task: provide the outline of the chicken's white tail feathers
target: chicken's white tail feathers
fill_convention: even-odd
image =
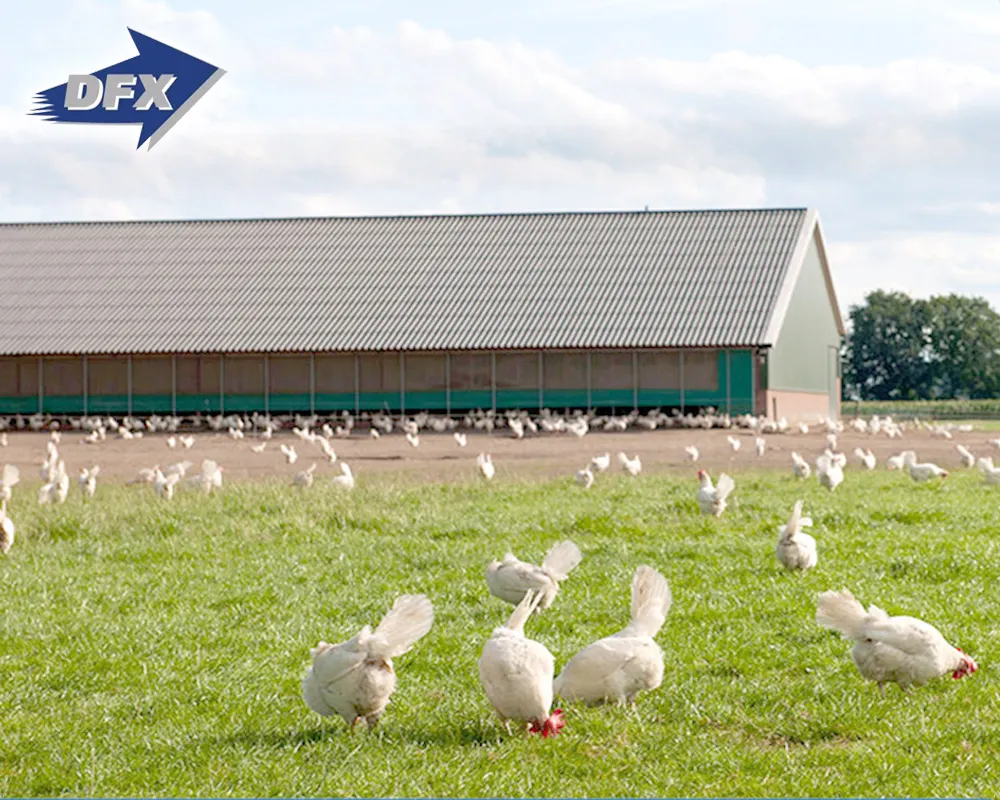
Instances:
[[[631,597],[631,622],[629,626],[636,635],[655,636],[662,627],[672,604],[672,596],[667,581],[664,576],[650,566],[642,565],[635,572],[632,584]]]
[[[8,464],[4,466],[0,481],[4,486],[12,487],[18,484],[20,479],[20,473],[19,468],[15,465]]]
[[[524,626],[526,621],[535,610],[544,596],[544,592],[534,592],[529,590],[515,608],[510,617],[506,625],[508,629],[523,633]]]
[[[732,478],[727,473],[722,473],[719,477],[716,487],[716,496],[717,500],[725,500],[735,488],[735,484]]]
[[[845,638],[855,640],[862,636],[864,624],[868,615],[861,603],[857,600],[849,590],[845,589],[838,591],[828,591],[821,593],[818,599],[816,619],[817,623],[823,627],[840,632]]]
[[[387,658],[397,657],[408,651],[415,643],[429,632],[433,624],[434,614],[431,602],[425,595],[399,595],[391,609],[382,620],[372,635],[371,650],[373,654]]]
[[[582,560],[582,553],[574,542],[567,540],[554,545],[547,553],[542,563],[542,567],[556,577],[557,580],[564,580],[573,569],[579,565]]]

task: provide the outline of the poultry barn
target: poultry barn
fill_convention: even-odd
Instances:
[[[786,417],[790,421],[839,415],[841,322],[818,214],[802,209],[553,213],[229,220],[0,224],[0,270],[6,289],[0,301],[0,413],[107,414],[418,412],[559,408],[719,410]]]

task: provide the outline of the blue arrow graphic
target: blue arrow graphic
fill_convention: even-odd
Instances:
[[[130,33],[139,55],[92,73],[103,84],[105,96],[109,95],[108,75],[133,75],[132,96],[119,99],[116,109],[107,107],[103,101],[91,108],[67,108],[68,81],[34,95],[37,108],[28,113],[56,123],[123,124],[142,125],[137,149],[148,141],[150,150],[226,72],[219,68],[129,28]]]

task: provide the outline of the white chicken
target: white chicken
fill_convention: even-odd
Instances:
[[[408,443],[415,448],[419,446],[420,442],[418,435],[410,432],[405,433],[405,437]]]
[[[791,455],[793,460],[793,474],[800,479],[808,479],[811,474],[811,468],[808,462],[800,455],[796,452],[792,451]]]
[[[4,501],[9,501],[12,496],[12,488],[20,482],[20,473],[19,468],[15,465],[8,464],[3,467],[2,473],[0,473],[0,498]]]
[[[700,453],[697,447],[693,445],[689,445],[684,448],[687,458],[687,460],[693,463],[697,461],[700,455]]]
[[[966,468],[971,468],[975,466],[976,462],[976,457],[965,447],[961,444],[957,444],[956,449],[959,454],[962,464]]]
[[[602,455],[592,457],[591,462],[591,466],[599,472],[605,472],[610,466],[611,461],[610,454],[606,452]]]
[[[501,561],[494,560],[486,568],[486,581],[491,594],[513,605],[519,604],[527,591],[541,592],[538,608],[543,610],[549,607],[558,593],[559,585],[582,560],[582,553],[572,541],[566,540],[555,544],[547,553],[540,567],[520,560],[508,552]]]
[[[251,451],[257,454],[263,453],[266,448],[268,443],[265,441],[255,445],[251,445]]]
[[[336,486],[348,490],[353,490],[355,487],[355,479],[352,471],[349,465],[345,461],[340,461],[341,475],[333,477],[331,482]]]
[[[205,494],[209,494],[216,488],[221,488],[223,483],[223,474],[224,468],[211,459],[204,459],[202,463],[202,472],[185,479],[186,483],[199,486]]]
[[[171,500],[177,483],[183,478],[180,472],[172,472],[166,475],[157,467],[154,474],[153,486],[154,492],[160,497],[166,500]]]
[[[570,659],[554,682],[554,694],[568,701],[579,700],[588,705],[610,702],[633,704],[639,692],[656,689],[661,685],[664,672],[663,653],[654,638],[663,626],[672,603],[671,593],[666,579],[652,567],[642,565],[634,573],[631,591],[631,621],[625,628],[586,647]]]
[[[973,659],[948,643],[937,629],[924,621],[908,616],[890,616],[883,610],[873,605],[866,610],[846,588],[838,592],[829,590],[819,596],[816,620],[823,627],[837,631],[845,638],[855,642],[851,652],[853,661],[862,677],[876,682],[884,697],[886,683],[894,682],[907,694],[912,686],[922,686],[931,680],[950,674],[953,679],[960,679],[977,671],[978,667]]]
[[[195,436],[180,436],[179,440],[184,449],[188,449],[192,448],[195,443]]]
[[[741,441],[737,438],[731,435],[726,437],[734,453],[739,451],[741,447]]]
[[[293,487],[308,488],[312,486],[314,481],[314,473],[317,467],[316,461],[306,469],[298,472],[294,475],[292,482]]]
[[[697,496],[698,504],[702,514],[720,517],[727,506],[727,498],[735,488],[735,484],[732,478],[725,473],[719,475],[718,484],[714,486],[711,478],[706,470],[699,470],[698,475],[700,486]]]
[[[480,472],[487,481],[492,480],[495,474],[496,470],[490,454],[480,453],[477,457],[477,466]]]
[[[833,492],[844,480],[843,466],[846,462],[846,457],[842,454],[834,454],[827,450],[817,460],[816,465],[819,484]]]
[[[585,489],[590,489],[594,482],[594,475],[589,466],[577,471],[576,476],[576,482]]]
[[[886,463],[888,471],[902,470],[904,463],[903,454],[898,455],[887,457]]]
[[[986,485],[1000,485],[1000,467],[995,467],[991,457],[986,457],[978,459],[977,465],[984,475]]]
[[[903,453],[903,463],[907,468],[910,476],[915,482],[922,483],[938,477],[943,478],[948,478],[949,472],[935,464],[931,463],[917,463],[917,457],[915,451],[909,450]]]
[[[779,536],[776,551],[776,559],[787,569],[803,572],[816,566],[818,558],[815,538],[802,531],[802,527],[812,527],[812,518],[802,516],[803,501],[799,500],[795,504],[791,515],[786,524],[779,529]]]
[[[7,514],[6,499],[0,500],[0,553],[6,555],[10,550],[14,542],[15,536],[15,527],[13,522]]]
[[[631,460],[624,452],[619,452],[617,457],[624,471],[633,477],[639,476],[642,468],[641,460],[637,453]]]
[[[414,644],[428,633],[433,625],[434,615],[432,604],[425,595],[401,595],[373,633],[367,624],[352,638],[337,645],[322,641],[310,651],[313,660],[302,682],[304,700],[310,709],[323,716],[339,715],[353,729],[362,718],[370,731],[376,726],[396,687],[396,675],[392,660],[408,652]]]
[[[453,435],[455,442],[461,447],[465,447],[467,444],[467,434],[457,431],[455,431]]]
[[[96,491],[96,486],[97,478],[100,472],[100,465],[94,465],[89,470],[85,468],[81,468],[78,478],[78,485],[85,498],[92,498]]]
[[[858,446],[853,452],[869,471],[874,470],[877,464],[877,460],[873,453],[870,449],[864,450]]]
[[[280,449],[285,457],[287,464],[291,465],[295,463],[298,457],[297,451],[295,450],[294,446],[281,444]]]
[[[755,437],[755,444],[756,450],[758,457],[763,457],[765,453],[766,449],[766,440],[761,437]]]
[[[485,644],[478,662],[480,683],[490,702],[509,733],[511,720],[526,723],[530,732],[542,733],[543,738],[558,734],[564,725],[562,709],[556,709],[550,713],[553,697],[554,657],[542,643],[524,637],[524,624],[543,597],[543,593],[527,592],[514,610],[506,625],[497,627]]]

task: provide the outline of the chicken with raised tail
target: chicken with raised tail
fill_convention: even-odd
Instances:
[[[340,715],[353,729],[362,718],[370,730],[375,727],[396,687],[396,675],[392,660],[408,652],[416,642],[430,632],[434,617],[432,604],[425,595],[401,595],[374,631],[367,624],[352,638],[339,644],[329,644],[323,641],[311,650],[312,662],[302,682],[304,700],[310,709],[323,716]]]
[[[625,472],[634,477],[638,476],[640,474],[642,467],[641,461],[639,456],[637,453],[631,460],[624,452],[619,452],[617,457],[620,464]]]
[[[866,610],[846,588],[840,591],[826,591],[819,596],[816,620],[823,627],[837,631],[845,638],[854,641],[851,656],[859,672],[865,679],[876,682],[884,697],[886,683],[896,683],[907,694],[913,686],[922,686],[931,680],[949,675],[954,679],[960,679],[977,671],[978,667],[973,659],[947,642],[940,632],[930,624],[911,616],[891,616],[873,604]]]
[[[977,464],[984,475],[985,481],[987,485],[1000,485],[1000,467],[995,467],[991,457],[979,458]]]
[[[666,579],[652,567],[644,565],[638,568],[633,577],[631,592],[631,621],[625,628],[588,646],[579,652],[566,664],[554,683],[555,694],[568,701],[578,700],[590,705],[608,702],[633,703],[640,692],[656,689],[661,685],[664,672],[663,653],[654,638],[663,626],[672,603],[671,593]]]
[[[559,590],[559,585],[582,560],[582,552],[572,541],[566,540],[556,544],[548,551],[540,567],[520,560],[510,553],[506,554],[502,561],[491,561],[486,570],[486,581],[491,594],[513,605],[517,605],[530,590],[541,593],[539,608],[546,609],[552,604]]]
[[[543,597],[543,593],[527,592],[514,610],[506,625],[495,628],[483,648],[478,664],[480,682],[490,702],[509,733],[511,720],[526,724],[530,732],[542,733],[543,739],[558,734],[564,724],[562,709],[556,709],[550,713],[553,697],[554,657],[544,645],[524,636],[524,625]]]
[[[488,481],[494,477],[496,470],[491,454],[480,453],[477,457],[477,467],[484,478]]]
[[[725,473],[719,475],[718,484],[714,486],[708,472],[704,470],[699,470],[698,475],[700,486],[697,496],[698,503],[702,514],[720,517],[727,506],[727,498],[735,488],[735,484],[732,478]]]
[[[875,470],[877,463],[877,459],[870,449],[866,450],[859,447],[854,449],[854,454],[864,465],[868,471]]]
[[[815,539],[810,535],[802,531],[802,527],[812,527],[812,518],[802,516],[803,501],[799,500],[795,503],[791,516],[785,525],[780,528],[776,554],[777,559],[786,569],[799,571],[803,572],[816,566],[818,558]]]
[[[975,466],[976,462],[976,458],[973,453],[961,444],[957,444],[956,449],[959,454],[962,463],[965,468],[971,468]]]
[[[846,463],[846,456],[839,454],[834,455],[828,448],[817,460],[817,476],[820,484],[831,491],[835,490],[844,480],[843,468]]]
[[[797,478],[804,479],[808,479],[811,474],[811,468],[808,462],[800,455],[796,452],[792,452],[791,454],[793,461],[793,473]]]

